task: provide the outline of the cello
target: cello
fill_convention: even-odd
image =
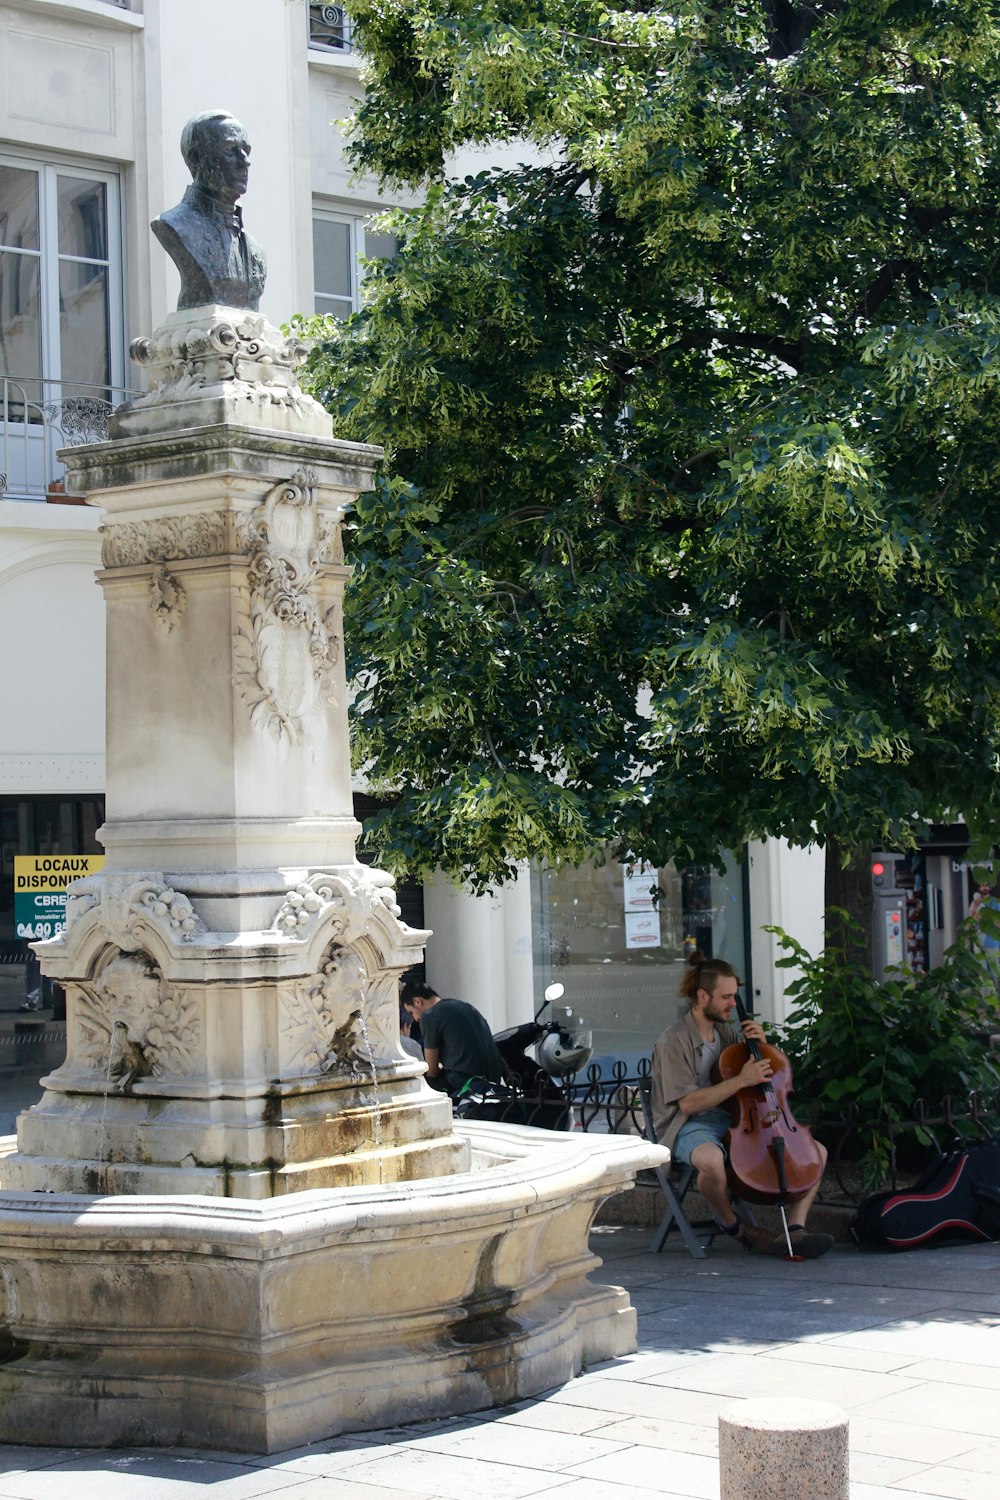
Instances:
[[[753,1203],[779,1206],[790,1259],[794,1259],[784,1206],[803,1197],[821,1181],[824,1160],[810,1131],[795,1120],[788,1105],[792,1076],[788,1058],[776,1047],[749,1038],[724,1048],[712,1070],[715,1082],[727,1081],[739,1075],[749,1055],[756,1061],[769,1061],[773,1074],[766,1083],[740,1089],[726,1101],[733,1121],[726,1138],[727,1149],[726,1172],[733,1195]],[[751,1019],[740,996],[735,997],[740,1022]]]

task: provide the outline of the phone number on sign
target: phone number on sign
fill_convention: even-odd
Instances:
[[[16,928],[16,938],[35,940],[47,939],[62,933],[65,928],[65,922],[49,920],[32,923],[17,923]]]

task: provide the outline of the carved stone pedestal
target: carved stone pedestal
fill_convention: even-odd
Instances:
[[[90,1193],[191,1192],[261,1198],[295,1189],[410,1179],[463,1169],[466,1149],[450,1132],[451,1105],[422,1082],[422,1067],[399,1048],[397,980],[421,955],[424,937],[400,922],[389,877],[356,863],[343,655],[341,516],[370,478],[378,451],[332,439],[329,416],[298,388],[295,371],[304,351],[254,315],[206,307],[174,315],[157,335],[134,346],[155,380],[150,393],[115,416],[111,441],[67,451],[68,482],[106,509],[103,551],[108,647],[108,772],[105,871],[73,887],[64,937],[39,947],[44,971],[67,989],[66,1064],[45,1080],[45,1098],[21,1118],[17,1153],[6,1162],[4,1186]]]
[[[18,1152],[7,1159],[4,1187],[82,1193],[193,1193],[260,1198],[305,1188],[392,1182],[459,1171],[467,1164],[462,1143],[451,1134],[451,1103],[423,1085],[421,1065],[398,1049],[397,975],[413,960],[422,936],[401,925],[386,876],[358,865],[304,878],[286,896],[270,898],[277,914],[268,931],[209,932],[190,901],[159,876],[102,874],[78,885],[65,941],[46,954],[46,967],[66,987],[68,1046],[66,1064],[45,1080],[45,1097],[19,1120]]]

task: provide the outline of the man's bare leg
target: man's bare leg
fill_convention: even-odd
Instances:
[[[731,1202],[725,1170],[725,1157],[721,1148],[713,1143],[705,1141],[693,1149],[690,1160],[697,1173],[696,1187],[723,1229],[731,1226],[736,1216]]]
[[[819,1193],[828,1158],[828,1154],[825,1147],[817,1140],[816,1145],[822,1159],[822,1170],[819,1179],[814,1187],[803,1197],[789,1207],[787,1216],[790,1227],[796,1226],[804,1228],[810,1211]]]

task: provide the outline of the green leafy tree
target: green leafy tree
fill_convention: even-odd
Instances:
[[[394,189],[420,189],[421,206],[394,215],[400,253],[371,270],[366,310],[345,326],[313,321],[313,379],[343,436],[386,445],[385,473],[351,519],[349,629],[357,758],[397,804],[375,831],[387,861],[417,873],[439,865],[480,885],[504,878],[519,858],[580,859],[605,846],[655,861],[707,859],[754,836],[836,840],[846,848],[905,843],[929,817],[993,816],[997,771],[1000,494],[1000,6],[992,0],[747,0],[722,6],[689,0],[658,9],[576,0],[351,0],[368,71],[350,148],[356,165]],[[467,146],[506,162],[458,180],[448,165]]]

